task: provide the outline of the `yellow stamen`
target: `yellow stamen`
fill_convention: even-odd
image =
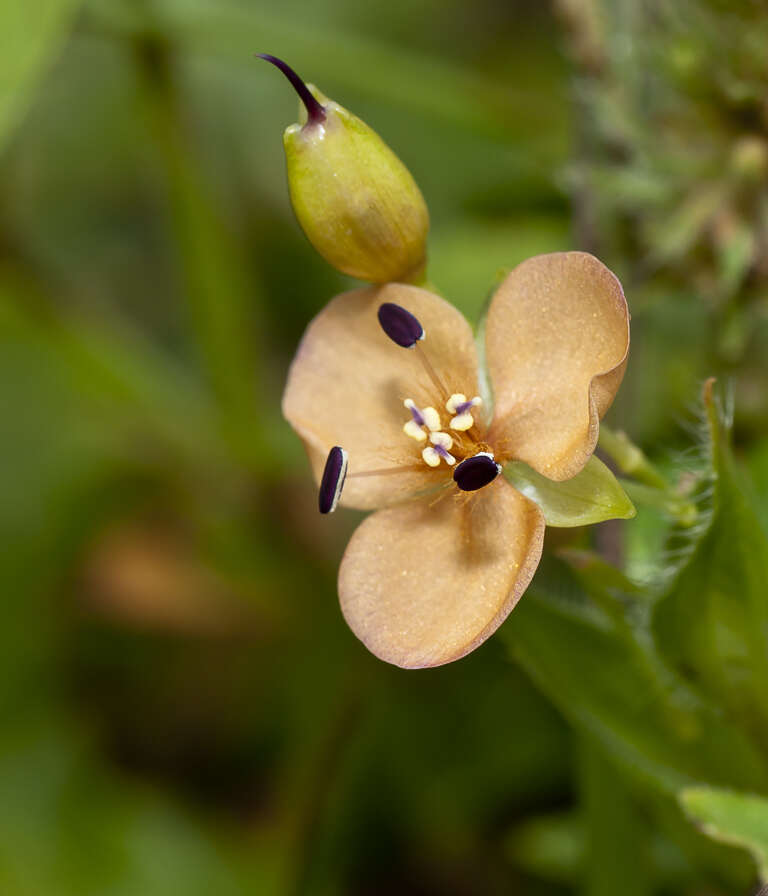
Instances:
[[[473,426],[474,422],[472,415],[468,412],[463,413],[463,414],[453,417],[450,423],[450,428],[457,431],[467,431]]]
[[[422,410],[422,416],[428,429],[432,431],[436,431],[441,429],[440,417],[438,411],[433,407],[427,407]]]
[[[453,393],[445,403],[445,408],[451,415],[455,415],[457,407],[467,402],[466,395],[459,393]]]
[[[430,435],[430,440],[433,445],[439,445],[447,451],[453,446],[453,439],[449,434],[442,432],[432,432]]]
[[[406,435],[418,441],[423,441],[427,438],[425,431],[413,420],[409,420],[404,424],[403,429]]]

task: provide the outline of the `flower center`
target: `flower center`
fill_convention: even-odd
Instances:
[[[491,483],[501,471],[501,466],[495,460],[493,453],[488,445],[478,440],[474,431],[475,422],[471,411],[483,403],[479,396],[469,399],[462,393],[453,393],[445,403],[444,407],[448,414],[447,429],[453,432],[444,431],[440,413],[432,405],[420,409],[411,398],[404,399],[404,406],[411,412],[411,418],[403,426],[404,435],[418,442],[430,442],[421,452],[422,459],[429,467],[438,468],[443,460],[450,467],[454,467],[453,480],[462,491],[475,491]]]
[[[441,459],[449,466],[456,465],[457,453],[460,459],[477,452],[477,443],[471,432],[475,423],[471,410],[483,403],[479,396],[468,400],[463,393],[453,393],[445,403],[444,407],[448,414],[447,426],[443,427],[440,413],[435,407],[429,406],[420,409],[411,398],[404,399],[404,406],[411,412],[411,419],[407,420],[403,426],[404,435],[418,442],[430,442],[421,452],[424,463],[433,468],[440,466]]]
[[[430,468],[440,468],[442,462],[453,471],[453,480],[459,489],[466,492],[475,491],[491,483],[502,470],[501,464],[496,463],[492,449],[481,438],[473,416],[473,410],[483,404],[479,395],[468,399],[465,394],[456,392],[448,395],[448,391],[420,345],[426,334],[418,319],[407,310],[393,303],[384,303],[378,309],[378,320],[385,334],[401,348],[415,351],[443,404],[442,412],[433,406],[419,407],[413,399],[407,397],[403,403],[411,416],[403,425],[404,435],[418,443],[427,443],[421,450],[421,460]],[[401,465],[385,469],[366,470],[347,473],[348,459],[346,451],[336,445],[328,455],[319,490],[319,507],[321,513],[333,512],[339,501],[346,478],[390,475],[419,470],[417,466]]]
[[[453,477],[456,484],[462,491],[475,491],[492,482],[501,471],[489,446],[480,441],[472,411],[483,403],[479,395],[468,399],[465,394],[454,392],[444,402],[444,409],[448,415],[447,426],[442,425],[441,412],[432,406],[419,407],[411,397],[404,400],[404,405],[410,412],[411,417],[402,425],[405,435],[417,442],[430,442],[421,449],[422,460],[428,467],[439,468],[442,460],[448,467],[455,467]],[[400,347],[415,351],[431,381],[443,400],[448,393],[420,344],[427,334],[418,319],[408,310],[393,303],[385,303],[380,306],[378,312],[379,323],[387,336]]]

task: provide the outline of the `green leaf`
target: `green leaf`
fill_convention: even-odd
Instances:
[[[749,851],[756,863],[761,882],[768,882],[768,800],[755,795],[707,787],[690,787],[679,793],[679,801],[687,815],[708,836],[723,843],[744,848]]]
[[[280,892],[275,871],[282,843],[276,838],[264,850],[257,834],[247,849],[222,835],[227,833],[154,791],[119,776],[95,753],[66,718],[53,716],[45,720],[37,718],[5,733],[0,741],[0,890],[9,896],[34,896],[45,893],[60,896],[95,896],[99,894],[158,896],[181,892],[193,896],[215,893],[225,896],[241,896],[249,891],[267,894]]]
[[[263,46],[279,47],[285,59],[301,59],[316,84],[354,85],[356,91],[395,105],[405,114],[411,112],[431,120],[447,122],[451,128],[469,130],[473,136],[506,134],[511,120],[526,133],[529,141],[551,135],[564,124],[550,109],[545,112],[522,87],[515,90],[480,72],[476,66],[460,65],[456,59],[407,48],[401,41],[387,40],[380,28],[370,37],[358,28],[344,27],[339,19],[315,20],[309,29],[287,10],[272,4],[249,4],[225,3],[218,0],[200,0],[194,3],[161,3],[153,8],[152,22],[163,32],[173,34],[178,44],[191,54],[214,54],[240,62],[253,54],[251,34],[258,33]],[[94,13],[125,33],[138,32],[145,26],[140,15],[114,12],[104,4],[94,4]],[[536,74],[522,53],[517,60],[509,60],[531,79]],[[328,54],[323,48],[336,44],[340,51]],[[386,70],[386,78],[378,74]]]
[[[589,832],[583,811],[571,809],[528,818],[513,827],[505,838],[506,851],[513,863],[533,876],[568,884],[572,887],[583,877],[588,854]],[[646,856],[649,864],[642,870],[652,873],[656,885],[664,888],[664,892],[681,892],[681,883],[691,872],[684,853],[654,824]],[[613,889],[612,896],[619,892],[623,895],[628,884],[626,868],[638,859],[636,850],[630,859],[624,863],[624,876],[619,887]],[[598,860],[597,865],[603,865],[607,857],[604,851]],[[610,782],[616,781],[615,775],[610,775]],[[645,873],[639,876],[645,880]]]
[[[253,290],[241,248],[216,199],[183,126],[178,93],[168,71],[168,59],[162,56],[162,63],[142,64],[143,108],[164,170],[169,202],[169,230],[176,247],[184,289],[190,336],[207,379],[217,398],[228,437],[239,454],[253,463],[260,463],[266,449],[262,427],[254,424],[251,377],[259,371],[261,352],[257,351],[258,311],[261,302],[254,302]]]
[[[519,491],[539,505],[544,514],[547,525],[558,527],[572,527],[592,524],[611,519],[628,519],[634,517],[636,512],[633,504],[608,467],[593,455],[581,472],[572,478],[563,482],[555,482],[536,472],[523,462],[515,462],[507,465],[504,469],[505,476]]]
[[[576,728],[598,739],[614,759],[641,782],[673,797],[682,788],[701,782],[759,791],[768,791],[768,773],[758,751],[743,731],[726,723],[721,713],[692,689],[665,664],[642,626],[628,621],[638,611],[631,595],[611,587],[617,608],[613,613],[597,609],[589,600],[577,575],[560,561],[547,560],[540,568],[528,592],[502,630],[514,654],[536,683]],[[624,603],[631,609],[625,617],[620,616]]]
[[[506,839],[506,850],[512,862],[532,875],[573,885],[579,878],[583,868],[586,850],[586,834],[581,816],[572,810],[537,817],[529,818],[512,828]]]
[[[742,725],[750,730],[765,744],[768,740],[768,701],[765,696],[768,672],[768,543],[758,518],[741,486],[730,448],[727,416],[718,403],[709,382],[704,395],[708,421],[710,458],[714,487],[712,518],[685,565],[657,605],[653,625],[661,648],[678,669],[721,704]]]
[[[575,570],[549,558],[542,563],[527,593],[501,631],[517,659],[577,731],[598,741],[609,758],[634,783],[633,791],[643,795],[643,800],[694,863],[730,881],[735,886],[744,886],[749,872],[738,853],[725,846],[717,848],[689,827],[677,802],[677,793],[687,787],[704,784],[768,793],[768,773],[763,756],[746,732],[724,720],[722,712],[687,684],[665,662],[653,644],[644,615],[648,599],[615,571],[611,576],[602,564],[598,564],[594,581],[591,566]]]
[[[592,739],[581,738],[579,751],[578,778],[585,829],[586,850],[583,879],[583,893],[587,896],[649,896],[654,892],[651,858],[651,836],[653,831],[624,775],[619,772],[602,746]],[[635,873],[627,876],[627,869],[634,865]]]
[[[4,141],[21,115],[36,83],[46,65],[57,50],[80,0],[38,0],[34,3],[12,2],[0,3],[0,32],[3,36],[2,52],[0,56],[0,145]]]

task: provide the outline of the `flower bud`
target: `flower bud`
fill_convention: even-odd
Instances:
[[[263,55],[288,77],[303,102],[301,122],[288,127],[284,134],[288,181],[292,204],[299,223],[313,246],[332,266],[346,274],[375,283],[394,281],[415,282],[422,278],[426,262],[426,239],[429,223],[428,213],[423,197],[408,170],[377,134],[352,113],[327,98],[313,86],[304,84],[286,64],[274,57]]]

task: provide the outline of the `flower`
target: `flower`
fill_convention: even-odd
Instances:
[[[377,657],[405,668],[437,666],[463,657],[491,635],[511,611],[530,582],[540,558],[545,523],[541,510],[498,474],[506,462],[520,459],[551,480],[566,480],[580,471],[594,451],[600,420],[612,402],[624,373],[629,343],[629,313],[618,279],[595,257],[578,251],[536,256],[514,268],[495,291],[486,318],[483,344],[477,345],[471,327],[457,309],[429,291],[400,283],[359,289],[337,296],[309,324],[291,367],[283,399],[283,414],[305,443],[318,482],[329,459],[323,496],[328,510],[342,485],[344,506],[376,510],[354,532],[341,563],[338,586],[342,611],[352,630]]]

